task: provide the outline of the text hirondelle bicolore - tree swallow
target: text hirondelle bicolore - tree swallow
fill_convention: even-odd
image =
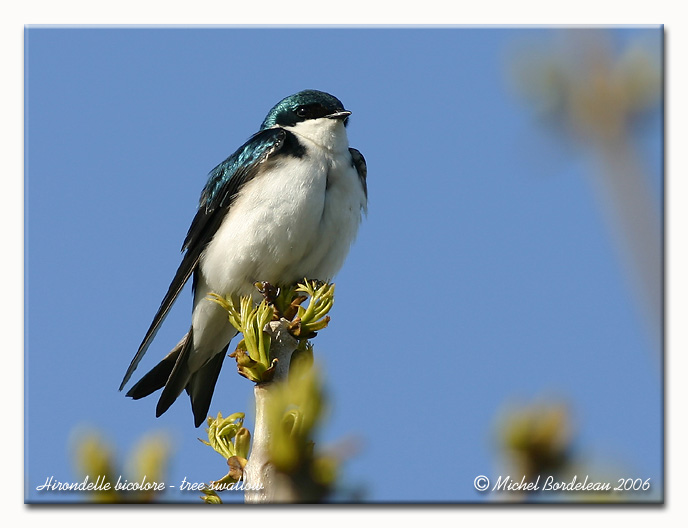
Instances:
[[[305,90],[285,98],[270,110],[258,132],[228,158],[212,170],[200,198],[200,204],[183,244],[183,259],[151,324],[123,379],[120,390],[126,385],[186,282],[193,274],[193,310],[190,330],[165,358],[128,391],[127,395],[137,400],[163,388],[156,410],[156,416],[162,415],[185,389],[189,393],[196,428],[206,419],[215,385],[231,339],[238,333],[229,322],[226,310],[208,298],[210,292],[235,299],[248,295],[260,297],[253,284],[263,280],[275,286],[289,286],[304,278],[328,281],[339,271],[356,235],[362,214],[367,208],[366,163],[359,151],[349,148],[346,127],[350,113],[333,95],[314,90]]]

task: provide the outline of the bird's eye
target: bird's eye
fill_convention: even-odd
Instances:
[[[305,106],[300,106],[296,108],[295,112],[298,117],[304,118],[308,116],[308,108]]]

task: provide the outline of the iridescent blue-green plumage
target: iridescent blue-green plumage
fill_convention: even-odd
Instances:
[[[253,136],[235,152],[225,160],[210,171],[207,183],[200,197],[199,206],[209,210],[223,205],[226,200],[236,191],[239,183],[256,163],[260,163],[272,152],[280,148],[286,134],[283,129],[273,129],[265,131],[261,131]]]
[[[311,118],[324,117],[331,114],[345,110],[341,101],[335,97],[327,93],[315,90],[304,90],[285,98],[279,102],[270,110],[261,126],[260,130],[265,130],[273,127],[277,125],[284,126],[291,126],[300,120],[307,118]],[[295,112],[301,106],[304,111],[304,115],[299,115]]]

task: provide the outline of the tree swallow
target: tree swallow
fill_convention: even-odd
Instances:
[[[275,286],[291,285],[304,278],[328,281],[339,271],[356,235],[362,214],[367,210],[366,162],[360,152],[348,146],[346,127],[351,113],[332,95],[317,90],[306,90],[284,98],[270,110],[257,133],[223,162],[213,169],[201,194],[199,206],[182,246],[182,261],[143,340],[124,377],[120,389],[124,387],[144,355],[187,280],[193,274],[193,309],[189,331],[165,358],[128,391],[127,396],[138,400],[164,387],[156,408],[156,416],[163,415],[185,388],[190,397],[196,428],[206,419],[215,385],[231,340],[237,333],[223,308],[207,298],[211,292],[238,301],[241,296],[250,295],[261,298],[253,283],[266,281]]]

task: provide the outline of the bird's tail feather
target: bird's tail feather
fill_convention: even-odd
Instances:
[[[191,329],[163,360],[144,376],[127,392],[126,396],[136,399],[143,398],[164,387],[156,408],[156,416],[158,417],[168,410],[184,389],[189,394],[193,411],[195,426],[199,427],[206,419],[217,380],[227,351],[228,345],[219,353],[214,356],[199,369],[192,373],[188,365],[188,359],[193,347],[193,337]]]
[[[188,362],[189,356],[193,348],[193,329],[192,327],[178,346],[181,346],[173,367],[165,383],[163,391],[156,407],[156,417],[160,417],[176,400],[191,379],[192,373],[189,368]]]
[[[195,423],[195,427],[199,427],[205,420],[208,415],[209,408],[214,390],[228,347],[227,345],[222,351],[213,357],[201,368],[192,375],[190,381],[186,386],[186,390],[190,397]]]
[[[177,361],[179,355],[183,346],[186,342],[188,333],[172,350],[163,360],[144,376],[126,393],[126,396],[137,400],[147,396],[164,387]]]

